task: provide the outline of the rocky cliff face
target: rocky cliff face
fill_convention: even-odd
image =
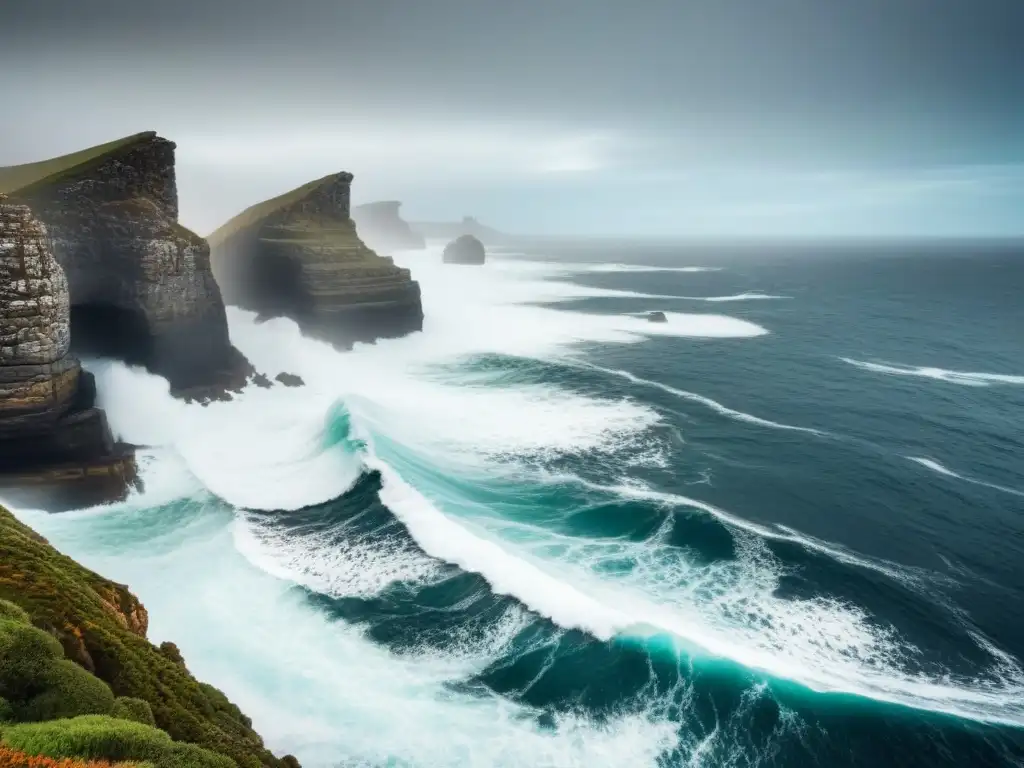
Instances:
[[[352,212],[352,217],[355,222],[359,236],[370,248],[388,255],[398,250],[413,250],[426,248],[423,236],[413,231],[408,223],[401,218],[400,209],[401,203],[397,201],[381,201],[356,206]]]
[[[52,249],[67,275],[71,295],[72,341],[75,351],[117,356],[168,378],[175,392],[200,396],[243,386],[252,370],[242,355],[230,344],[223,301],[210,266],[209,247],[204,240],[177,223],[178,210],[173,143],[150,132],[74,155],[30,166],[2,169],[8,178],[18,178],[20,185],[10,197],[27,204],[46,225]]]
[[[69,354],[70,312],[67,279],[49,247],[46,229],[26,206],[11,204],[0,194],[0,493],[17,502],[60,508],[93,504],[123,498],[135,479],[135,463],[128,448],[115,445],[103,412],[94,407],[95,387],[91,375],[81,370],[78,360]]]
[[[361,242],[349,213],[351,174],[338,172],[246,210],[211,235],[213,267],[226,301],[268,316],[287,316],[297,321],[304,332],[346,349],[355,342],[371,342],[379,338],[398,337],[423,328],[419,286],[407,270],[396,266],[390,258],[380,256]]]

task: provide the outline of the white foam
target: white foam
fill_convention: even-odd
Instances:
[[[779,295],[766,294],[758,292],[746,292],[742,293],[724,296],[698,297],[679,297],[686,299],[718,303],[729,302],[767,300],[779,300],[790,299],[791,297]]]
[[[422,496],[384,463],[372,461],[385,479],[381,497],[427,552],[483,576],[497,593],[511,595],[563,627],[582,629],[605,641],[619,634],[644,636],[667,633],[678,639],[693,655],[720,657],[821,692],[842,692],[987,722],[1024,725],[1024,669],[1003,659],[970,679],[944,672],[936,674],[913,668],[919,651],[892,630],[878,626],[864,610],[831,598],[785,599],[775,596],[782,570],[758,537],[738,537],[739,558],[707,566],[691,564],[681,548],[660,543],[669,525],[646,541],[600,540],[561,536],[502,518],[454,519]],[[633,563],[628,569],[608,567],[618,563]]]
[[[598,724],[581,716],[559,715],[552,730],[539,727],[530,709],[485,692],[463,693],[451,689],[452,675],[465,669],[467,653],[480,668],[503,643],[500,637],[486,638],[476,648],[458,647],[455,659],[436,649],[434,654],[395,655],[368,640],[359,629],[334,621],[313,608],[288,582],[259,571],[235,551],[230,512],[216,504],[177,519],[172,509],[149,510],[146,522],[137,518],[138,512],[107,508],[100,518],[20,514],[58,547],[107,576],[130,584],[150,610],[150,639],[175,641],[196,677],[213,682],[246,711],[272,751],[293,753],[309,768],[343,765],[496,766],[588,767],[601,764],[655,766],[658,756],[677,744],[677,725],[647,713],[623,714]],[[513,631],[515,620],[511,615],[500,624],[504,632]]]
[[[996,384],[1024,385],[1024,376],[989,373],[969,372],[950,370],[934,367],[918,367],[887,364],[863,361],[843,357],[839,359],[849,364],[868,371],[893,375],[921,377],[965,386],[986,387]]]
[[[338,446],[330,445],[324,432],[331,401],[296,389],[276,388],[269,390],[251,386],[232,400],[205,405],[184,403],[171,397],[167,381],[143,370],[105,361],[95,361],[88,363],[97,380],[99,406],[106,410],[111,429],[119,438],[132,443],[173,449],[181,457],[188,469],[208,490],[239,507],[258,509],[296,509],[334,499],[346,491],[358,477],[361,471],[360,458]]]
[[[639,377],[625,370],[610,369],[577,360],[573,364],[619,377],[640,385],[658,389],[686,400],[699,403],[721,414],[740,421],[770,428],[804,432],[817,435],[826,435],[827,433],[816,429],[785,424],[769,420],[729,408],[708,397],[669,386],[664,384]]]
[[[1012,495],[1024,497],[1024,491],[1019,490],[977,479],[958,473],[952,470],[935,460],[923,457],[919,457],[907,456],[906,458],[931,470],[941,475],[961,480],[965,482],[995,490]]]

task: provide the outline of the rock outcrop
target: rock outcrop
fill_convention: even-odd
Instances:
[[[444,263],[466,265],[481,265],[485,263],[486,257],[485,247],[481,241],[472,235],[462,235],[447,245],[444,249],[442,258]]]
[[[658,311],[652,311],[647,314],[646,318],[648,322],[657,323],[667,323],[667,318],[664,312]]]
[[[179,224],[174,144],[154,133],[143,133],[81,152],[30,165],[0,168],[0,192],[6,191],[14,201],[26,203],[46,226],[53,252],[66,273],[70,288],[73,351],[121,358],[167,378],[176,394],[205,397],[242,387],[253,370],[229,340],[224,304],[210,266],[209,247],[205,240]]]
[[[402,219],[399,210],[401,205],[400,201],[379,201],[356,206],[352,209],[352,217],[356,224],[358,235],[373,250],[389,255],[398,250],[416,250],[425,248],[425,240],[422,235],[413,231],[408,223]]]
[[[70,326],[69,292],[66,277],[49,248],[46,229],[26,206],[8,203],[0,194],[0,494],[16,503],[55,509],[90,505],[124,498],[137,477],[131,448],[115,444],[103,412],[95,407],[95,384],[91,374],[82,371],[78,360],[69,354]]]
[[[214,271],[227,302],[256,312],[263,317],[284,316],[295,320],[305,333],[346,349],[356,342],[371,342],[379,338],[398,337],[421,329],[423,318],[419,287],[408,270],[395,265],[391,258],[380,256],[361,242],[350,214],[350,187],[353,175],[343,172],[326,176],[278,197],[250,207],[210,235]]]

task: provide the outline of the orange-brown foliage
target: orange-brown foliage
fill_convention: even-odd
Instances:
[[[85,760],[68,758],[56,759],[44,756],[32,756],[20,751],[11,749],[0,744],[0,768],[115,768],[131,768],[135,764],[124,763],[114,764],[104,761]]]

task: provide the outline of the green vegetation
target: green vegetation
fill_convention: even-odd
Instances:
[[[156,725],[154,716],[149,703],[143,700],[131,697],[120,697],[115,700],[110,714],[116,718],[132,721],[152,726]]]
[[[144,609],[125,587],[108,581],[55,550],[49,543],[0,506],[0,642],[0,696],[9,704],[0,710],[0,719],[20,721],[17,725],[0,728],[4,743],[31,754],[32,739],[56,739],[53,744],[120,744],[119,739],[155,739],[176,744],[156,756],[149,753],[82,751],[57,754],[52,750],[36,752],[54,757],[153,760],[157,768],[268,768],[293,767],[293,759],[279,760],[266,750],[247,717],[217,689],[194,680],[173,644],[154,647],[145,637],[147,617]]]
[[[108,154],[137,142],[150,139],[156,136],[156,132],[143,132],[66,155],[34,163],[4,167],[0,167],[0,193],[24,193],[31,188],[50,184],[71,173],[85,171],[102,161]]]
[[[340,174],[334,173],[307,183],[281,195],[249,207],[231,219],[206,238],[212,247],[216,247],[240,231],[258,223],[272,214],[301,199],[323,185],[334,181]]]
[[[108,685],[73,662],[64,658],[53,662],[39,681],[43,690],[16,711],[18,721],[38,721],[72,717],[88,714],[110,714],[114,706],[114,697]]]

